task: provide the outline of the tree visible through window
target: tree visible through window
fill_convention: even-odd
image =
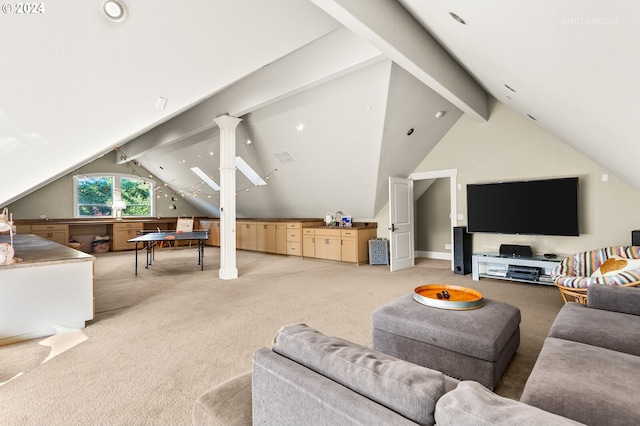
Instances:
[[[74,176],[75,184],[75,217],[90,217],[105,216],[112,217],[116,214],[112,209],[114,201],[121,199],[128,206],[122,212],[123,217],[147,217],[153,215],[153,191],[154,185],[152,181],[134,176],[115,175],[108,175]]]
[[[121,180],[121,196],[127,207],[123,212],[123,216],[151,216],[151,205],[150,201],[151,197],[151,187],[150,183],[139,179],[133,179],[122,177]]]
[[[78,207],[77,211],[78,216],[82,217],[89,216],[111,216],[112,212],[111,207],[113,203],[113,177],[96,177],[92,178],[78,179],[77,189],[78,193],[77,200]]]

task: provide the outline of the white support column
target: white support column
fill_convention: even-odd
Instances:
[[[214,120],[219,127],[220,131],[220,243],[220,262],[219,279],[235,279],[239,276],[236,264],[236,171],[235,163],[236,147],[236,128],[242,119],[226,115],[218,117]]]

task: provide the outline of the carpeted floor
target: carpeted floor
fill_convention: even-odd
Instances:
[[[428,283],[444,283],[475,288],[486,296],[518,306],[522,313],[520,347],[495,392],[517,400],[553,320],[563,303],[555,287],[487,279],[474,282],[471,277],[452,274],[449,261],[419,259],[416,268],[391,273],[386,266],[356,266],[306,259],[242,251],[238,252],[239,279],[226,281],[218,279],[219,249],[207,246],[205,270],[200,272],[195,248],[156,251],[156,261],[150,269],[141,269],[137,278],[133,272],[133,252],[98,254],[95,265],[95,317],[83,331],[87,338],[42,364],[51,349],[39,344],[42,339],[0,347],[0,384],[0,417],[0,425],[189,425],[193,401],[211,386],[250,369],[253,351],[269,344],[277,331],[283,324],[303,322],[327,334],[338,336],[371,347],[371,313],[379,306]],[[25,373],[7,382],[18,373]]]

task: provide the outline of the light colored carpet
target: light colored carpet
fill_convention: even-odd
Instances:
[[[150,269],[141,268],[138,278],[133,275],[133,252],[99,254],[95,266],[96,317],[83,331],[88,339],[42,364],[49,352],[37,340],[0,348],[0,371],[11,377],[19,368],[26,373],[0,386],[0,425],[187,425],[191,423],[191,409],[196,398],[212,386],[251,368],[252,353],[258,348],[270,345],[277,330],[284,324],[303,322],[326,334],[338,336],[371,347],[371,314],[377,307],[428,283],[441,283],[473,287],[486,296],[518,306],[522,310],[521,345],[496,390],[498,394],[518,399],[550,326],[562,303],[558,290],[554,287],[486,279],[475,282],[470,277],[452,274],[449,261],[420,260],[415,268],[391,273],[386,266],[357,266],[242,251],[238,252],[239,279],[226,281],[218,279],[219,249],[207,247],[204,273],[196,264],[197,256],[194,248],[156,251],[156,261]]]

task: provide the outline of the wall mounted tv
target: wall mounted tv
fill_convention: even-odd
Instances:
[[[578,177],[479,184],[467,184],[467,231],[473,233],[488,233],[542,235],[579,236]]]

